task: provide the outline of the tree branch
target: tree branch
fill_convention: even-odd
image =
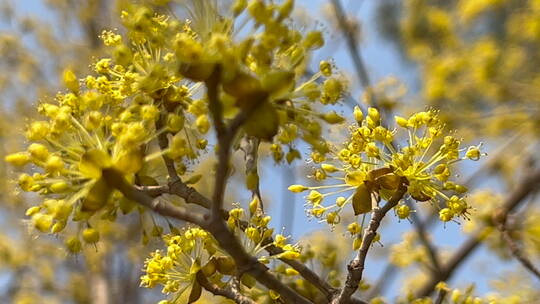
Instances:
[[[125,178],[117,171],[113,169],[104,169],[102,175],[109,185],[113,187],[119,191],[128,199],[136,202],[147,207],[152,210],[161,215],[193,223],[200,226],[204,226],[206,216],[203,215],[193,214],[185,210],[175,206],[161,202],[155,199],[126,182]]]
[[[175,182],[180,180],[180,177],[179,177],[175,167],[174,160],[169,157],[165,152],[162,156],[165,163],[169,177],[169,182]],[[160,132],[157,137],[158,141],[158,144],[161,150],[164,151],[169,148],[169,142],[167,136],[167,132]],[[161,113],[156,123],[156,129],[159,130],[165,127],[166,113]]]
[[[435,304],[443,304],[443,302],[448,292],[446,289],[440,289],[437,297],[434,303]]]
[[[430,295],[435,288],[438,282],[448,280],[455,272],[458,268],[475,249],[480,245],[483,238],[483,228],[466,241],[464,243],[441,269],[442,269],[440,277],[432,276],[429,281],[424,284],[417,292],[417,297],[425,297]],[[537,170],[526,175],[514,190],[506,199],[499,213],[502,214],[506,214],[512,211],[534,190],[538,188],[540,181],[540,170]]]
[[[287,303],[302,303],[307,304],[311,302],[283,283],[274,276],[268,272],[268,268],[254,257],[247,253],[240,242],[236,237],[227,227],[224,221],[220,220],[221,221],[211,221],[203,227],[210,232],[218,242],[219,246],[223,249],[234,259],[240,274],[247,272],[263,285],[283,296]]]
[[[227,288],[222,288],[215,284],[211,282],[206,278],[202,272],[198,272],[196,275],[197,282],[208,291],[215,295],[219,295],[232,300],[236,303],[241,304],[256,304],[256,302],[249,298],[243,295],[237,290],[231,287]]]
[[[138,187],[139,190],[145,192],[151,196],[156,197],[165,193],[176,195],[184,199],[187,203],[196,204],[209,209],[210,207],[210,200],[201,194],[196,190],[186,185],[179,181],[175,185],[151,186]],[[308,267],[299,261],[282,258],[280,260],[293,268],[299,272],[301,276],[317,288],[329,299],[335,294],[336,289],[329,284]],[[280,248],[270,244],[274,243],[272,238],[267,238],[262,245],[270,255],[278,255],[284,251]],[[228,218],[228,213],[224,212],[224,219]],[[242,229],[247,228],[247,223],[244,223]],[[359,303],[366,303],[359,300],[355,300]]]
[[[221,74],[221,68],[218,64],[213,73],[205,82],[207,90],[208,102],[210,111],[214,124],[218,144],[216,172],[215,179],[213,196],[212,197],[211,212],[212,220],[215,221],[221,220],[221,213],[229,169],[229,163],[232,141],[235,133],[229,131],[223,120],[223,112],[222,105],[219,99],[219,86]]]
[[[375,237],[378,229],[382,220],[388,211],[395,207],[403,197],[407,189],[407,187],[402,183],[398,189],[382,208],[378,207],[374,208],[371,220],[367,229],[363,236],[361,247],[356,256],[348,265],[348,276],[345,285],[339,294],[333,299],[332,304],[340,304],[349,303],[352,295],[357,289],[362,277],[368,252]]]
[[[260,190],[259,176],[258,171],[258,150],[260,142],[258,138],[250,136],[246,138],[246,143],[244,148],[245,152],[245,158],[246,166],[245,170],[246,176],[248,183],[252,183],[254,180],[250,180],[250,176],[256,177],[256,184],[248,184],[253,189],[250,189],[254,195],[259,199],[261,210],[264,211],[264,207]]]
[[[501,221],[497,226],[501,233],[502,238],[509,248],[512,254],[522,265],[524,267],[532,274],[538,279],[540,279],[540,272],[525,254],[518,245],[512,238],[506,226],[507,220],[507,216],[504,216]]]

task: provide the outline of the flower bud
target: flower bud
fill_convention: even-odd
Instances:
[[[454,215],[453,211],[449,208],[444,208],[439,211],[439,217],[441,221],[446,222],[447,222],[453,219]]]
[[[48,158],[45,165],[45,169],[47,172],[54,173],[59,171],[63,169],[64,168],[64,164],[61,158],[58,156],[53,155]]]
[[[409,206],[405,205],[401,205],[396,208],[396,213],[400,219],[403,219],[407,218],[410,214],[410,210]]]
[[[76,236],[71,236],[73,237],[68,238],[65,243],[66,247],[67,248],[69,252],[74,254],[79,253],[82,249],[82,245],[80,241]]]
[[[400,126],[404,128],[407,128],[408,120],[400,116],[396,116],[394,117],[396,122],[399,126]]]
[[[99,233],[96,229],[92,228],[87,228],[83,230],[82,235],[83,240],[87,243],[96,243],[99,241],[100,237]]]
[[[64,84],[68,89],[74,93],[78,93],[79,91],[79,82],[76,76],[73,71],[69,69],[65,69],[62,75],[62,79]]]
[[[290,268],[286,268],[285,270],[285,274],[290,276],[294,276],[299,274],[299,272],[294,269],[289,267]]]
[[[355,120],[360,124],[362,121],[364,117],[362,110],[357,106],[355,106],[353,112]]]
[[[304,192],[302,191],[308,190],[308,187],[306,187],[302,185],[292,185],[288,187],[288,190],[292,192],[297,193]]]
[[[335,165],[328,164],[321,164],[321,168],[326,172],[331,173],[338,171],[339,169],[334,166]]]
[[[322,32],[318,31],[312,31],[308,33],[307,34],[303,42],[304,46],[308,49],[312,49],[312,50],[321,48],[324,44],[324,38]]]
[[[167,126],[171,132],[176,133],[182,130],[184,126],[184,117],[181,115],[175,114],[173,113],[169,113],[167,119]]]
[[[357,222],[352,222],[354,223],[349,224],[347,228],[347,230],[352,234],[350,235],[355,235],[359,233],[361,231],[361,227],[360,226]]]
[[[472,146],[470,147],[469,147],[466,153],[466,157],[471,160],[473,160],[475,161],[480,159],[481,154],[479,148],[476,146]]]
[[[45,233],[49,231],[52,225],[52,223],[53,219],[51,215],[41,214],[42,213],[37,213],[32,216],[32,222],[35,228],[40,231]]]
[[[25,215],[28,216],[32,216],[37,213],[41,210],[41,207],[39,206],[35,206],[28,208],[26,211]]]
[[[341,123],[346,120],[341,116],[339,115],[334,111],[327,113],[322,116],[322,119],[331,124],[336,124]]]
[[[5,156],[4,160],[14,166],[20,167],[24,166],[30,162],[30,157],[27,153],[21,152],[17,152],[19,153],[8,154],[10,155]]]
[[[346,202],[347,201],[345,197],[341,196],[336,199],[336,205],[341,208]]]
[[[252,200],[249,204],[249,209],[251,214],[255,214],[259,206],[259,200],[257,196],[254,196]]]
[[[319,65],[319,69],[322,75],[326,77],[328,77],[332,75],[332,68],[331,64],[327,61],[321,61]]]

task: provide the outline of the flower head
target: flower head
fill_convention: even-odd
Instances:
[[[313,160],[321,165],[316,168],[312,177],[317,180],[336,180],[342,183],[328,185],[308,187],[300,185],[291,185],[290,190],[294,192],[311,191],[306,197],[308,209],[310,214],[327,222],[332,225],[339,222],[339,213],[350,204],[356,216],[371,211],[381,198],[388,199],[401,187],[407,187],[406,195],[418,201],[430,201],[438,208],[443,208],[440,212],[442,221],[448,221],[458,216],[465,216],[469,207],[462,196],[466,188],[451,181],[454,163],[467,159],[478,160],[482,154],[477,146],[462,149],[460,140],[451,135],[443,136],[443,125],[439,120],[436,111],[432,110],[417,113],[407,118],[396,117],[396,129],[389,129],[381,125],[381,116],[377,109],[369,108],[366,117],[358,108],[354,110],[359,124],[350,127],[349,140],[341,147],[332,147],[331,157],[325,158],[318,155]],[[407,217],[411,211],[407,205],[397,205],[396,214],[402,219]],[[334,204],[323,204],[329,197],[336,197]],[[400,132],[406,135],[404,144],[400,145]]]

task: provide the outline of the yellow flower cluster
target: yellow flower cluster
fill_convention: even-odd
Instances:
[[[141,278],[141,285],[150,289],[158,285],[163,285],[162,293],[173,294],[172,298],[168,303],[177,303],[178,299],[191,287],[191,294],[198,294],[201,288],[197,281],[196,277],[199,272],[208,280],[220,286],[226,285],[231,275],[237,274],[237,267],[233,259],[222,251],[213,237],[207,232],[199,228],[190,228],[176,234],[166,235],[163,238],[168,249],[164,252],[158,250],[152,253],[145,263],[145,273]],[[298,246],[287,243],[287,237],[280,234],[273,235],[274,229],[268,227],[271,218],[261,213],[258,199],[254,198],[249,205],[249,218],[244,209],[239,207],[230,210],[227,222],[228,226],[242,242],[245,249],[250,255],[255,256],[264,264],[269,264],[271,260],[283,258],[290,259],[296,259],[300,257],[300,252]],[[294,276],[298,274],[294,269],[286,267],[282,264],[278,264],[274,271],[289,276]],[[241,278],[241,284],[249,289],[253,288],[257,282],[252,277],[244,273]],[[264,254],[265,248],[271,245],[282,249],[282,253],[271,255]],[[274,236],[274,242],[270,241]]]
[[[228,227],[237,235],[237,237],[243,240],[244,247],[248,253],[254,256],[258,256],[261,262],[267,264],[272,259],[286,258],[287,259],[296,259],[300,257],[300,251],[297,245],[287,243],[288,238],[280,234],[274,235],[274,229],[267,227],[272,218],[261,212],[260,207],[260,202],[256,196],[249,204],[249,215],[247,215],[245,209],[238,207],[230,210],[227,222]],[[284,250],[281,254],[267,256],[263,252],[269,243]],[[271,243],[268,241],[274,236],[274,241]]]
[[[107,184],[102,176],[102,169],[114,169],[130,180],[142,167],[145,159],[143,146],[156,136],[154,121],[156,116],[148,113],[158,113],[157,108],[149,102],[141,99],[131,104],[118,95],[116,90],[102,91],[98,85],[87,84],[87,89],[83,92],[79,87],[79,83],[71,71],[65,70],[64,81],[72,92],[57,95],[52,103],[41,103],[38,108],[39,112],[45,119],[30,123],[26,132],[27,139],[32,142],[25,151],[8,155],[4,160],[18,167],[24,167],[31,164],[34,174],[21,173],[18,181],[22,190],[36,192],[46,198],[42,203],[27,210],[27,215],[32,217],[33,224],[39,231],[58,233],[62,231],[71,217],[76,221],[87,221],[98,211],[105,207],[104,217],[112,220],[121,206],[120,199]],[[96,82],[106,86],[109,82],[105,78]],[[116,203],[112,205],[108,204],[113,197]],[[125,212],[129,211],[125,205],[121,208]]]
[[[153,288],[157,285],[163,285],[162,293],[167,294],[174,294],[172,299],[177,299],[190,288],[192,294],[200,293],[201,289],[200,285],[196,284],[196,275],[200,270],[206,277],[226,275],[230,275],[235,266],[232,258],[217,254],[217,246],[216,242],[209,233],[199,228],[189,228],[177,235],[165,235],[164,239],[167,246],[166,253],[159,250],[152,253],[150,258],[145,261],[144,274],[141,278],[141,286],[149,288]],[[176,300],[170,301],[175,304]]]
[[[423,82],[423,94],[428,101],[442,110],[457,106],[461,109],[460,113],[476,112],[483,120],[465,119],[464,114],[454,113],[442,118],[451,124],[471,126],[473,132],[486,131],[498,135],[535,118],[530,109],[537,109],[538,86],[540,75],[536,66],[529,63],[539,61],[538,52],[531,51],[540,45],[540,7],[537,0],[521,1],[482,0],[472,1],[464,0],[454,1],[448,5],[431,1],[415,0],[406,0],[403,7],[400,28],[400,33],[406,54],[416,61],[419,65]],[[481,115],[497,110],[506,109],[508,101],[512,101],[512,112],[505,110],[503,115]],[[505,118],[512,123],[502,123]],[[509,11],[513,12],[507,16],[503,14]],[[489,26],[498,23],[497,27]]]
[[[311,108],[317,104],[332,104],[337,102],[345,88],[342,80],[335,76],[330,62],[322,62],[319,71],[309,79],[304,80],[304,69],[312,51],[322,46],[324,42],[321,32],[314,30],[304,34],[294,28],[289,19],[294,2],[289,0],[278,5],[259,0],[235,1],[231,12],[222,14],[212,1],[194,2],[199,13],[184,21],[156,13],[144,6],[127,5],[121,15],[122,22],[127,31],[125,35],[106,30],[100,35],[111,56],[97,60],[92,66],[96,74],[80,79],[68,68],[63,72],[62,79],[68,91],[58,94],[53,100],[41,102],[37,109],[44,119],[29,123],[25,136],[31,143],[26,150],[8,155],[5,160],[15,166],[32,171],[19,176],[19,186],[25,191],[38,192],[45,200],[27,211],[35,227],[42,232],[61,233],[70,218],[90,225],[90,219],[99,217],[114,220],[118,211],[130,212],[134,206],[105,182],[103,170],[114,170],[131,183],[154,183],[159,176],[146,176],[147,172],[159,172],[150,161],[166,153],[175,163],[181,176],[208,145],[207,133],[211,127],[208,99],[203,90],[211,76],[219,79],[219,98],[225,119],[231,119],[239,112],[259,103],[243,127],[245,134],[273,142],[272,153],[277,162],[285,156],[282,145],[290,146],[286,157],[289,162],[301,156],[292,146],[293,141],[300,137],[321,154],[328,152],[328,143],[321,137],[322,123],[338,123],[345,120],[334,112],[322,114]],[[241,36],[232,26],[242,14],[253,30]],[[155,139],[161,134],[169,137],[169,147],[159,149]]]
[[[342,183],[310,187],[301,185],[291,185],[288,190],[296,192],[310,191],[306,198],[309,215],[322,219],[331,225],[339,224],[341,211],[351,204],[355,215],[365,214],[373,209],[380,199],[388,199],[401,187],[407,187],[406,195],[418,201],[431,201],[439,211],[440,219],[445,222],[449,221],[459,216],[465,217],[469,207],[461,195],[468,189],[452,181],[452,168],[455,163],[465,159],[478,160],[482,154],[478,145],[462,149],[460,140],[451,135],[443,136],[443,125],[438,118],[437,112],[432,110],[416,113],[407,118],[395,116],[396,129],[389,129],[382,126],[379,112],[374,108],[369,108],[365,118],[359,107],[354,110],[357,125],[351,126],[349,139],[342,148],[332,148],[331,157],[325,157],[315,152],[312,156],[313,161],[320,164],[311,177],[317,181],[336,180]],[[401,218],[407,218],[410,212],[409,207],[403,204],[395,207],[396,214]],[[348,228],[352,235],[361,233],[361,228],[355,222]],[[336,197],[334,204],[324,205],[326,197]],[[405,142],[401,144],[399,135],[403,130],[406,135]],[[341,193],[350,193],[345,196]]]
[[[429,263],[428,255],[425,248],[416,244],[418,239],[417,235],[413,232],[407,232],[402,235],[402,240],[400,243],[393,245],[390,249],[390,254],[389,259],[392,264],[398,267],[406,267],[410,266],[415,263],[419,263],[425,265]]]

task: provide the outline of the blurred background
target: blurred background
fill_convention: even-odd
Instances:
[[[536,168],[540,118],[540,0],[431,0],[297,0],[294,22],[301,29],[320,29],[325,33],[326,45],[312,56],[313,65],[306,72],[317,71],[320,60],[331,60],[349,83],[349,93],[335,110],[350,118],[354,104],[370,105],[374,98],[388,119],[431,108],[438,109],[448,128],[460,135],[465,143],[476,144],[482,140],[489,157],[460,168],[459,180],[470,188],[468,200],[473,207],[470,220],[443,224],[433,220],[429,203],[414,203],[416,212],[409,222],[392,216],[385,221],[380,244],[375,244],[367,263],[364,298],[382,294],[390,303],[422,287],[430,272],[425,243],[419,235],[419,223],[442,261],[446,261],[484,225],[490,225],[491,212],[499,207],[527,173]],[[128,217],[109,227],[100,248],[86,247],[83,255],[71,256],[64,252],[61,240],[43,235],[29,234],[24,213],[34,198],[18,191],[10,168],[0,161],[0,303],[152,303],[159,299],[159,291],[138,288],[144,258],[162,243],[133,232],[142,221]],[[0,152],[3,156],[21,148],[26,118],[35,116],[38,101],[53,97],[61,88],[61,72],[68,66],[81,76],[89,73],[91,64],[105,53],[99,37],[102,30],[117,28],[122,31],[118,16],[127,0],[0,0]],[[330,258],[342,276],[353,252],[343,226],[328,233],[327,225],[305,215],[302,197],[284,190],[291,184],[308,184],[309,165],[299,159],[289,165],[275,165],[268,147],[262,146],[260,171],[262,198],[276,228],[302,244],[308,244]],[[540,297],[537,278],[529,274],[511,255],[496,229],[491,229],[449,277],[449,286],[465,288],[473,285],[476,296],[497,292],[510,299],[518,290],[531,302],[507,302],[512,303],[532,303]],[[513,212],[509,219],[509,231],[532,262],[540,265],[540,224],[536,196],[534,190]],[[228,201],[249,202],[251,193],[243,188],[243,170],[239,169],[232,178]],[[328,136],[339,142],[346,131],[346,127],[329,130]],[[184,1],[171,1],[170,8],[182,18]],[[203,179],[196,187],[206,194],[211,183]],[[303,158],[309,158],[307,147],[299,145]],[[230,2],[220,1],[219,5],[226,11]],[[366,94],[366,85],[373,88],[373,95]],[[208,170],[210,165],[203,162],[200,171]],[[239,164],[244,156],[236,155]]]

